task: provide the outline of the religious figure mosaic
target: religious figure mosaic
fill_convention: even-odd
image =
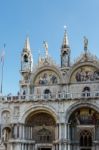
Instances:
[[[56,74],[54,72],[50,71],[45,71],[41,73],[37,76],[35,83],[35,84],[39,85],[43,85],[56,84],[58,83],[58,78]]]
[[[72,78],[72,81],[76,80],[74,81],[79,82],[93,81],[99,80],[99,70],[97,70],[93,67],[86,66],[82,67],[78,69],[77,68],[77,72],[76,70]]]
[[[28,123],[33,125],[34,126],[43,126],[41,125],[51,126],[55,125],[55,122],[53,118],[48,114],[41,112],[42,113],[38,113],[34,115],[29,118],[28,119],[27,121]]]
[[[71,115],[70,119],[70,123],[74,125],[89,125],[91,124],[96,125],[94,124],[98,125],[99,125],[99,113],[92,109],[86,108],[82,108],[78,110],[77,110]]]

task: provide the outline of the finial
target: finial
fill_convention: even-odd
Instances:
[[[67,26],[65,24],[64,26],[64,37],[62,47],[68,47],[69,45],[67,33],[66,28],[67,30]]]
[[[65,26],[64,24],[64,30],[68,29],[67,28],[66,24]]]
[[[64,25],[64,37],[68,36],[66,34],[67,27],[68,26]]]
[[[84,49],[85,53],[87,53],[88,47],[88,38],[87,40],[86,36],[84,36]]]
[[[48,43],[45,41],[43,41],[43,45],[45,49],[45,55],[47,59],[48,56]]]

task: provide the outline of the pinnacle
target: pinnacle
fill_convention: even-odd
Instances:
[[[30,45],[29,36],[27,36],[25,42],[24,49],[31,51],[30,50]]]

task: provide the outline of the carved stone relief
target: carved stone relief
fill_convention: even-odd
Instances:
[[[10,122],[10,112],[5,110],[5,111],[2,112],[2,122],[5,123]]]
[[[19,116],[19,106],[15,106],[14,109],[14,116]]]

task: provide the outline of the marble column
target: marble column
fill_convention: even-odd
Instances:
[[[35,145],[33,143],[33,150],[35,150]]]
[[[21,150],[24,150],[24,144],[21,144]]]
[[[30,136],[30,141],[31,139],[31,127],[29,127],[30,129],[29,128]]]
[[[22,127],[20,123],[19,128],[19,137],[21,140],[22,132],[21,134],[22,130],[21,127]]]
[[[59,146],[60,145],[56,144],[56,150],[59,150]]]
[[[68,126],[67,128],[68,132],[67,130],[68,135],[67,133],[68,137],[67,135],[68,140],[70,140],[70,123],[68,123],[67,126]],[[68,142],[68,150],[70,150],[70,144]]]
[[[64,126],[65,124],[65,139],[67,139],[67,124],[65,122]]]
[[[25,137],[25,126],[23,124],[23,140]]]
[[[27,144],[25,144],[24,150],[27,150]]]
[[[53,145],[52,148],[52,150],[55,150],[55,145]]]
[[[61,124],[59,124],[59,140],[61,140]]]
[[[70,150],[70,144],[68,144],[68,150]]]
[[[8,150],[13,150],[13,144],[11,142],[8,147],[9,147]]]
[[[61,143],[59,143],[59,150],[61,150]]]
[[[27,139],[27,126],[25,126],[25,139]]]
[[[19,124],[17,124],[17,138],[19,138]]]
[[[60,125],[56,124],[55,129],[55,140],[59,138],[59,126]]]
[[[17,125],[14,125],[14,138],[17,138]]]
[[[64,146],[64,150],[68,150],[67,143],[65,143]]]
[[[68,123],[67,127],[68,125],[68,133],[67,131],[68,135],[68,139],[70,140],[70,124]]]
[[[32,137],[33,127],[31,127],[31,139],[32,141]]]

